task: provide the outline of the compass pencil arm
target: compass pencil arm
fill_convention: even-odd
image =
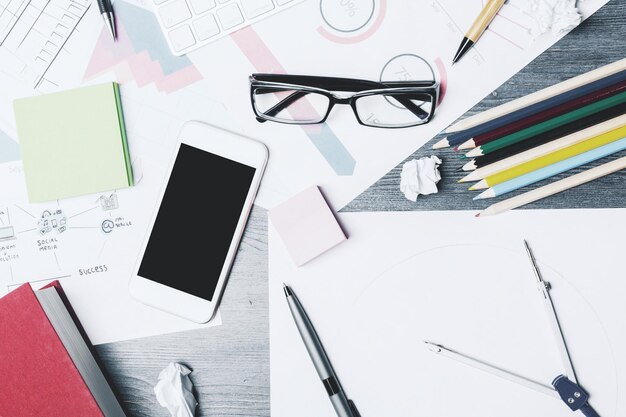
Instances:
[[[436,344],[429,342],[425,342],[431,352],[444,356],[480,370],[502,378],[534,390],[543,394],[558,398],[558,394],[553,387],[516,374],[487,363],[478,360]]]
[[[560,356],[562,363],[565,369],[565,374],[572,382],[577,382],[576,374],[572,362],[562,329],[550,294],[551,287],[549,283],[544,280],[540,271],[533,253],[527,241],[524,239],[524,245],[536,278],[538,288],[552,331]]]

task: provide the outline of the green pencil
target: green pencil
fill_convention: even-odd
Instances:
[[[626,103],[626,91],[596,102],[564,114],[538,124],[502,137],[491,142],[486,143],[474,149],[466,154],[467,157],[474,157],[481,156],[500,149],[507,147],[535,136],[549,131],[611,108]]]

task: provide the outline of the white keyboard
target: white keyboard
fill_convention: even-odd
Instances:
[[[305,0],[153,0],[160,25],[166,37],[171,50],[177,56],[183,55],[204,45],[221,38],[239,29],[283,10]]]

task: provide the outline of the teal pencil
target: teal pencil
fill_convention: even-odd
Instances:
[[[477,200],[497,197],[559,174],[626,149],[626,137],[622,139],[558,162],[537,170],[501,183],[494,186],[486,190],[473,199]]]
[[[487,154],[495,151],[515,144],[533,137],[553,130],[601,112],[621,105],[626,103],[626,92],[623,92],[572,111],[530,127],[521,130],[475,148],[471,151],[467,153],[467,157],[475,157]]]

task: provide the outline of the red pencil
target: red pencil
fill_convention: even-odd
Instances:
[[[528,127],[537,124],[573,110],[608,97],[626,90],[626,81],[624,81],[594,92],[556,107],[551,108],[547,110],[493,130],[489,132],[475,137],[459,145],[457,149],[471,149]]]

